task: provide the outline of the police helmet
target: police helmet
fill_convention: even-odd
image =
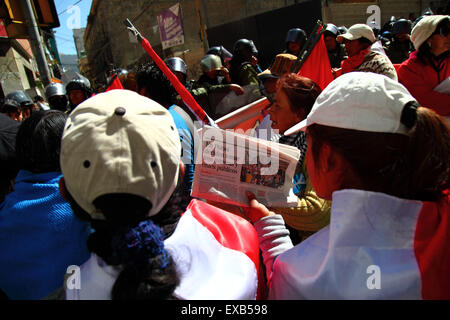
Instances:
[[[403,19],[399,19],[393,24],[391,32],[394,36],[398,34],[410,34],[411,32],[411,23],[409,20]]]
[[[203,72],[207,72],[217,70],[221,70],[222,66],[221,60],[219,56],[211,54],[206,54],[202,59],[200,63],[201,68]]]
[[[337,27],[333,24],[330,23],[326,25],[326,28],[324,32],[324,36],[332,36],[336,38],[339,34],[339,31]]]
[[[344,26],[340,26],[339,28],[338,26],[339,34],[343,34],[347,33],[348,29]]]
[[[183,59],[182,59],[178,57],[170,57],[172,58],[168,58],[165,62],[169,69],[173,72],[180,72],[186,76],[187,74],[187,68],[186,64]]]
[[[219,56],[221,58],[222,62],[223,63],[228,60],[230,60],[233,56],[227,49],[222,46],[214,46],[209,49],[206,54],[211,54]]]
[[[91,91],[91,90],[89,81],[87,79],[75,78],[68,82],[66,86],[66,91],[68,95],[72,90],[80,90],[84,91],[89,97],[92,92]]]
[[[306,41],[307,37],[306,33],[303,29],[297,28],[291,28],[287,33],[285,41],[286,43],[291,42],[295,42],[301,45]]]
[[[50,83],[45,89],[45,94],[47,101],[52,97],[55,96],[64,96],[66,95],[66,91],[63,85],[59,83]]]
[[[22,109],[20,107],[20,105],[16,100],[8,98],[6,98],[3,103],[3,104],[1,108],[1,112],[5,113],[12,112]]]
[[[233,47],[233,55],[234,55],[245,58],[249,58],[253,55],[257,55],[258,53],[257,49],[252,40],[245,39],[241,39],[237,41],[236,41]]]
[[[31,99],[24,91],[20,90],[16,90],[8,94],[5,98],[6,99],[10,99],[14,100],[21,106],[29,105],[33,104],[33,101]]]

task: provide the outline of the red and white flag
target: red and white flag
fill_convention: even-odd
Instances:
[[[265,285],[264,279],[258,282],[259,276],[259,250],[257,234],[252,224],[246,220],[236,215],[201,201],[192,200],[187,209],[180,219],[173,234],[164,241],[165,249],[169,252],[175,263],[180,277],[180,283],[173,294],[179,299],[186,300],[255,300],[260,293],[264,293]],[[108,265],[93,253],[90,259],[80,267],[80,284],[78,288],[66,288],[66,299],[71,300],[106,300],[110,299],[113,286],[121,270]]]
[[[359,190],[342,190],[333,192],[331,221],[329,226],[321,230],[303,242],[278,256],[273,265],[269,298],[278,299],[450,299],[450,193],[438,202],[425,202],[400,199],[386,194]]]

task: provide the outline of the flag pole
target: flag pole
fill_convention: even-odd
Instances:
[[[132,32],[137,39],[141,44],[144,49],[168,79],[174,87],[177,92],[185,103],[189,108],[196,116],[197,118],[205,124],[213,126],[216,126],[215,122],[211,119],[195,100],[192,95],[178,79],[172,72],[158,55],[153,49],[147,39],[143,37],[129,19],[125,19],[124,23],[128,30]]]
[[[290,72],[297,73],[300,69],[303,64],[309,56],[324,31],[324,29],[323,28],[319,34],[318,32],[319,28],[323,25],[322,21],[318,20],[306,43],[305,44],[302,48],[298,56],[296,61],[291,67]]]

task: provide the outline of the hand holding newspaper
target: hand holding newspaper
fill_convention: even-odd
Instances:
[[[248,206],[246,192],[250,191],[254,193],[258,201],[269,207],[291,207],[297,205],[297,197],[293,192],[292,181],[300,154],[299,150],[294,147],[248,136],[232,130],[224,130],[207,126],[198,130],[201,143],[197,152],[194,180],[191,196],[239,206]]]

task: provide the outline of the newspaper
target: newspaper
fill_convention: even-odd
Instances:
[[[448,77],[444,80],[438,85],[434,88],[434,91],[441,93],[448,94],[450,94],[450,77]]]
[[[269,207],[290,207],[297,206],[297,197],[293,192],[293,178],[300,155],[300,150],[294,147],[249,136],[239,132],[206,126],[198,130],[201,143],[197,155],[193,186],[191,196],[203,199],[240,206],[248,206],[247,191],[253,192],[259,202]]]

